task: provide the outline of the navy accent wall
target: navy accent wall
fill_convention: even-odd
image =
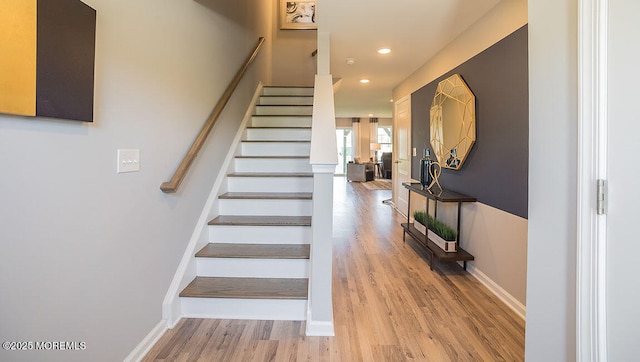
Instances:
[[[499,42],[415,92],[411,95],[412,129],[412,147],[417,149],[417,156],[412,159],[412,178],[419,179],[419,160],[425,147],[429,147],[429,112],[437,85],[442,80],[456,73],[460,74],[476,97],[476,109],[477,137],[476,142],[461,169],[457,171],[443,168],[440,178],[441,185],[445,188],[475,197],[480,202],[524,218],[528,218],[528,130],[529,126],[528,85],[528,27],[525,25]],[[551,168],[549,176],[553,173]]]

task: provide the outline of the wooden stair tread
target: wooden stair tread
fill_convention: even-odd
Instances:
[[[311,216],[265,216],[243,215],[221,215],[208,222],[208,225],[224,225],[247,226],[311,226]]]
[[[313,127],[309,126],[248,126],[247,129],[281,129],[279,130],[288,129],[310,129]]]
[[[216,258],[244,258],[267,259],[309,259],[310,251],[310,244],[248,244],[226,243],[209,243],[195,254],[196,257]]]
[[[309,98],[313,98],[313,95],[307,95],[289,94],[274,95],[268,94],[263,94],[259,96],[262,97],[294,97]]]
[[[253,114],[252,117],[287,117],[285,118],[292,117],[298,117],[309,118],[313,116],[311,115],[299,115],[295,114],[287,115],[263,115]]]
[[[265,88],[280,88],[284,89],[288,88],[295,89],[307,89],[314,88],[314,86],[312,85],[306,85],[308,86],[300,85],[302,86],[294,85],[266,85],[262,87]]]
[[[266,116],[285,117],[297,116],[308,117],[312,117],[312,113],[307,113],[305,114],[297,114],[299,115],[293,114],[281,114],[267,115],[263,115],[253,114],[252,117]],[[272,107],[275,105],[261,105],[259,106],[255,106],[258,107]],[[292,105],[290,105],[279,105],[277,106],[288,107]]]
[[[284,172],[279,173],[269,172],[236,172],[226,175],[229,177],[313,177],[313,173],[305,173],[295,172],[290,173]]]
[[[180,297],[211,298],[230,298],[253,299],[307,299],[308,285],[308,279],[278,278],[234,278],[212,277],[197,277],[180,293]]]
[[[312,141],[308,140],[281,140],[275,139],[273,140],[243,140],[240,142],[251,143],[299,143],[309,143]]]
[[[235,158],[250,159],[308,159],[311,157],[307,156],[264,156],[266,155],[260,156],[246,156],[238,155],[240,156],[235,156]]]
[[[297,199],[308,200],[312,199],[312,193],[308,192],[291,193],[285,192],[229,192],[219,195],[218,199],[280,199],[295,200]]]
[[[313,105],[307,104],[297,104],[293,103],[295,104],[257,104],[254,106],[259,107],[313,107]],[[280,95],[277,97],[305,97],[302,95]],[[260,97],[268,97],[264,95],[263,95]]]

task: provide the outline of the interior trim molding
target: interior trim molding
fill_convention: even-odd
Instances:
[[[333,319],[333,316],[331,316],[331,320],[314,320],[312,314],[310,303],[307,303],[307,314],[305,334],[307,336],[313,336],[330,337],[335,336],[335,331]]]
[[[393,126],[392,155],[392,202],[395,208],[401,215],[406,216],[409,212],[409,210],[404,208],[405,204],[401,205],[400,202],[400,193],[406,193],[408,196],[408,191],[401,186],[401,181],[399,180],[398,163],[398,155],[400,154],[399,147],[399,136],[397,131],[398,127],[398,108],[401,103],[405,102],[409,102],[409,132],[406,141],[408,143],[408,147],[411,147],[411,93],[394,102],[393,109],[392,128]],[[407,181],[411,181],[411,156],[409,156],[409,173],[407,177]]]
[[[482,272],[472,264],[467,264],[468,272],[478,280],[511,309],[521,318],[526,321],[526,306],[519,301],[485,274]]]
[[[152,329],[149,333],[134,349],[123,361],[127,362],[141,361],[151,349],[164,334],[168,329],[166,321],[162,320]]]
[[[576,310],[576,351],[577,361],[607,361],[606,290],[606,214],[598,215],[596,211],[597,193],[596,195],[597,180],[607,180],[607,123],[607,54],[608,0],[579,0],[578,57],[578,108],[579,113],[578,120],[577,243]]]

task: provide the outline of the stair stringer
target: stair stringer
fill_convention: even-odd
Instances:
[[[195,255],[198,250],[209,243],[208,220],[212,217],[218,216],[218,195],[223,192],[222,188],[226,186],[226,176],[229,170],[233,168],[234,163],[234,159],[238,152],[247,124],[251,120],[255,106],[259,99],[264,86],[260,81],[257,86],[254,94],[227,154],[198,220],[184,253],[178,266],[163,302],[163,319],[166,323],[168,328],[172,329],[179,321],[183,316],[179,295],[180,291],[184,289],[196,276],[196,260]]]

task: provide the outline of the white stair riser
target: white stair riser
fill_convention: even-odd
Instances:
[[[281,173],[285,172],[302,173],[309,173],[313,171],[308,158],[296,159],[287,159],[265,158],[235,158],[235,172],[274,172]]]
[[[262,278],[308,278],[309,259],[261,259],[239,258],[196,258],[197,272],[197,276],[212,277],[239,277]]]
[[[292,216],[311,216],[312,206],[311,200],[275,200],[253,199],[249,200],[245,199],[219,199],[219,211],[221,215],[257,215]]]
[[[181,306],[183,317],[188,318],[234,319],[265,320],[306,320],[307,300],[265,299],[244,299],[222,298],[181,298]]]
[[[251,126],[258,127],[301,127],[299,126],[310,127],[312,124],[312,120],[311,116],[273,116],[265,117],[253,116],[251,120]]]
[[[250,124],[257,127],[283,127],[274,129],[246,129],[243,140],[250,141],[298,140],[309,141],[311,137],[311,129],[283,128],[286,127],[310,127],[313,97],[296,97],[296,95],[313,95],[313,88],[275,88],[265,87],[263,93],[274,97],[260,97],[253,114],[267,117],[253,116]],[[195,318],[272,320],[305,320],[308,312],[308,300],[219,298],[180,298],[182,317]],[[234,172],[241,173],[269,172],[286,173],[311,173],[309,161],[310,142],[242,142],[239,154],[243,156],[262,156],[258,158],[237,157],[232,167]],[[302,278],[309,278],[309,259],[225,258],[196,258],[196,274],[201,277]],[[309,244],[311,240],[311,228],[307,226],[261,226],[209,225],[209,242],[217,242],[245,244]],[[288,199],[218,199],[218,212],[223,215],[242,215],[311,216],[312,200]],[[313,177],[227,177],[227,192],[313,192]],[[304,156],[307,158],[264,158],[264,156]]]
[[[313,97],[303,96],[261,96],[258,102],[259,105],[313,105]]]
[[[259,128],[255,129],[247,129],[246,134],[244,139],[249,140],[305,140],[309,141],[311,138],[311,129],[280,128]]]
[[[228,177],[228,186],[227,188],[229,192],[313,192],[313,177]]]
[[[310,116],[312,113],[312,106],[264,106],[256,105],[254,114],[257,115],[305,115]]]
[[[265,95],[278,95],[291,96],[298,95],[309,96],[313,96],[315,90],[311,87],[264,87],[262,94]]]
[[[309,244],[311,239],[311,228],[307,226],[242,226],[220,225],[209,225],[209,242],[216,242],[254,244]]]
[[[247,156],[309,156],[310,152],[310,142],[242,142],[241,149],[242,155]]]

